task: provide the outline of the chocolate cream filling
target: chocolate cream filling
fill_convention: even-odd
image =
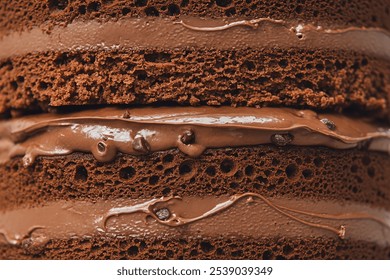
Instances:
[[[378,126],[367,119],[349,117],[339,114],[318,114],[310,110],[302,110],[286,108],[269,108],[195,107],[151,107],[126,109],[122,108],[108,107],[108,108],[89,110],[64,114],[47,114],[33,115],[0,122],[0,163],[4,163],[15,156],[23,156],[23,162],[25,166],[32,164],[37,156],[67,155],[73,152],[91,152],[98,161],[107,162],[113,160],[118,152],[134,155],[138,155],[175,148],[192,157],[198,157],[208,148],[234,147],[267,144],[273,144],[279,146],[293,145],[302,146],[324,146],[335,149],[343,149],[360,148],[383,152],[390,154],[390,128]]]
[[[390,213],[382,209],[356,203],[340,203],[332,201],[313,201],[282,198],[266,198],[257,193],[245,193],[231,196],[179,197],[165,197],[150,199],[113,200],[92,202],[78,201],[63,201],[51,202],[44,206],[27,209],[21,209],[0,213],[0,242],[16,245],[26,242],[31,245],[40,246],[52,239],[86,238],[102,235],[116,237],[126,236],[154,238],[209,237],[222,236],[229,237],[290,237],[295,238],[314,237],[335,238],[373,242],[383,246],[389,246],[390,238]]]
[[[384,29],[378,28],[350,27],[342,29],[330,29],[320,26],[267,18],[260,18],[229,21],[218,19],[208,19],[189,17],[181,17],[177,19],[157,18],[134,18],[102,23],[97,21],[75,22],[64,27],[58,26],[49,32],[44,31],[38,27],[29,31],[13,33],[0,39],[0,59],[37,52],[56,51],[64,51],[97,48],[109,49],[176,48],[205,47],[218,49],[263,48],[294,48],[344,50],[355,51],[369,55],[390,59],[390,48],[386,48],[390,43],[390,33]]]

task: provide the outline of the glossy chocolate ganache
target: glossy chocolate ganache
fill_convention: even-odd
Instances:
[[[272,143],[278,146],[294,145],[303,146],[324,146],[336,149],[348,149],[358,147],[365,147],[371,150],[390,153],[390,131],[388,127],[378,127],[366,119],[351,118],[338,114],[318,114],[310,110],[301,110],[285,108],[268,108],[194,107],[190,108],[168,107],[131,109],[109,108],[90,110],[66,114],[45,114],[28,116],[5,121],[0,124],[1,143],[0,160],[3,163],[16,156],[22,156],[25,166],[31,165],[37,156],[66,155],[76,151],[92,153],[97,160],[105,162],[113,160],[118,152],[136,155],[175,148],[192,157],[200,156],[205,149],[212,148],[247,146]]]
[[[6,212],[0,215],[0,240],[10,244],[17,245],[29,238],[35,245],[41,245],[52,239],[64,239],[97,235],[128,236],[137,237],[146,235],[150,238],[170,238],[190,235],[194,236],[199,235],[206,237],[225,236],[271,237],[283,233],[285,237],[305,237],[314,236],[346,238],[371,242],[384,246],[390,243],[390,213],[382,209],[377,209],[358,203],[339,204],[331,201],[321,201],[317,202],[279,198],[268,199],[257,193],[245,193],[236,195],[216,197],[212,196],[200,197],[193,196],[181,197],[174,196],[151,199],[138,199],[98,201],[94,203],[82,201],[63,201],[51,202],[44,206],[27,209],[20,209]]]

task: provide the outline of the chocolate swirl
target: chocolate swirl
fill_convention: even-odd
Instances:
[[[317,223],[313,223],[294,216],[288,212],[297,212],[306,215],[323,218],[324,215],[297,210],[286,207],[279,206],[276,204],[272,203],[262,195],[254,193],[246,193],[244,194],[231,196],[230,199],[216,205],[208,211],[198,216],[191,218],[186,218],[174,212],[171,214],[166,216],[162,219],[159,214],[154,212],[153,209],[163,209],[170,214],[169,208],[161,208],[164,207],[169,207],[169,203],[175,200],[181,200],[181,197],[172,197],[155,199],[147,203],[143,203],[135,206],[116,208],[110,210],[104,218],[104,226],[106,227],[107,220],[111,217],[126,214],[130,214],[139,212],[143,212],[148,216],[152,217],[162,224],[173,227],[181,226],[201,220],[225,210],[230,207],[242,198],[249,197],[249,201],[253,200],[253,197],[263,200],[266,204],[284,215],[305,225],[316,227],[334,232],[343,240],[345,236],[345,226],[340,225],[339,229],[330,226]],[[347,213],[342,215],[326,215],[326,218],[333,219],[363,219],[372,219],[386,225],[383,221],[379,220],[375,217],[371,217],[365,214],[356,213],[354,214]]]

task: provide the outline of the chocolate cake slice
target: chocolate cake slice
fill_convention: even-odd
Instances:
[[[5,0],[0,5],[0,76],[0,259],[390,259],[390,129],[390,1],[271,1],[143,1],[63,1]]]

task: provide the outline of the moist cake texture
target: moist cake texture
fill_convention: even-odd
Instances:
[[[390,129],[390,1],[236,1],[119,1],[36,1],[21,0],[0,2],[0,243],[0,259],[390,259]]]
[[[77,1],[68,2],[24,1],[12,5],[4,1],[2,9],[6,14],[1,32],[0,97],[0,112],[47,110],[48,106],[99,104],[149,104],[159,102],[174,102],[184,105],[284,106],[338,111],[342,110],[357,111],[361,114],[374,114],[381,118],[389,117],[389,50],[385,46],[389,44],[389,21],[387,1],[354,1],[347,6],[338,1],[332,4],[328,1],[313,1],[291,5],[266,1],[239,2],[190,1],[185,3],[116,1],[108,3],[94,1],[82,4]],[[180,14],[169,15],[171,5],[182,6]],[[231,15],[224,15],[224,10],[233,8],[244,12]],[[85,14],[77,12],[85,5],[98,8],[98,12],[89,7]],[[18,15],[17,10],[24,11],[29,10],[30,19]],[[126,7],[130,12],[124,15],[116,11]],[[148,10],[155,10],[160,12],[150,14]],[[32,20],[39,15],[40,21]]]

